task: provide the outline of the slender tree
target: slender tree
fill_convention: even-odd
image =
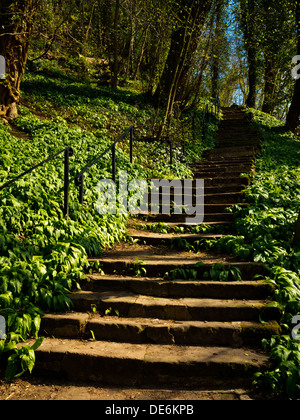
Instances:
[[[188,74],[193,62],[193,57],[197,49],[201,33],[202,26],[212,5],[212,0],[201,1],[195,0],[182,0],[174,4],[174,12],[177,17],[177,25],[171,36],[171,43],[164,70],[161,77],[154,97],[164,104],[165,112],[163,127],[167,121],[172,114],[175,101],[179,101],[182,97]]]
[[[6,79],[0,81],[0,115],[12,118],[17,117],[17,106],[20,96],[20,85],[23,77],[28,56],[30,38],[39,0],[1,0],[0,11],[0,54],[5,58],[6,64]]]
[[[240,23],[243,34],[245,49],[246,49],[248,65],[248,78],[249,92],[246,101],[246,105],[252,108],[256,108],[257,82],[257,66],[258,44],[257,38],[258,28],[257,16],[258,12],[257,4],[256,0],[240,0]]]
[[[121,0],[116,0],[115,2],[115,6],[114,27],[114,31],[113,52],[114,50],[113,57],[113,73],[111,82],[111,86],[112,88],[116,88],[118,84],[118,76],[119,64],[118,60],[119,44],[118,40],[119,26],[120,1]]]
[[[297,79],[295,84],[293,96],[291,104],[287,115],[286,122],[286,128],[290,130],[295,133],[300,134],[300,75],[297,73]],[[300,55],[300,0],[296,0],[295,5],[296,12],[295,17],[296,15],[297,37],[297,55]],[[300,217],[299,220],[299,237],[300,239]]]

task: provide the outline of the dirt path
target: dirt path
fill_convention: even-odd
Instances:
[[[241,389],[227,390],[184,390],[160,389],[110,388],[99,387],[92,384],[87,384],[65,383],[61,381],[57,381],[43,380],[39,378],[27,377],[28,378],[19,379],[10,384],[0,381],[0,400],[80,400],[119,401],[137,401],[141,400],[148,401],[169,401],[180,400],[184,401],[231,400],[259,400],[264,399],[262,396],[246,390]]]

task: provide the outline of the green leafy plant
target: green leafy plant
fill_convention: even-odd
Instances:
[[[199,278],[199,273],[198,269],[202,267],[203,267],[204,263],[200,262],[190,267],[178,268],[175,269],[165,273],[164,278],[168,280],[195,280]]]
[[[8,362],[5,373],[5,377],[8,382],[15,378],[17,378],[27,372],[31,373],[33,369],[35,362],[35,350],[43,343],[43,338],[38,338],[32,346],[23,346],[20,348],[13,348],[14,353],[8,358]]]
[[[106,309],[105,312],[105,316],[111,316],[115,315],[118,316],[120,315],[118,310],[116,309],[114,309],[110,307],[111,308]]]
[[[215,281],[241,281],[242,279],[242,275],[240,269],[237,267],[229,265],[225,265],[222,263],[215,263],[209,271],[204,273],[204,278],[210,278]]]
[[[136,256],[136,262],[134,265],[134,267],[132,267],[128,270],[131,272],[137,277],[144,277],[147,275],[147,271],[145,267],[147,266],[147,263],[143,261],[139,261],[139,260]]]

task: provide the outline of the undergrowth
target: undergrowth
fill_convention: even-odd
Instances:
[[[269,273],[267,279],[275,288],[275,300],[280,306],[282,313],[281,326],[283,335],[274,337],[270,340],[263,340],[263,347],[269,350],[272,366],[267,372],[258,372],[255,376],[254,385],[261,387],[276,396],[284,396],[291,399],[300,399],[300,340],[292,336],[293,329],[298,327],[293,324],[294,317],[300,315],[300,245],[293,242],[296,222],[300,207],[300,142],[299,138],[284,130],[283,123],[261,112],[252,109],[248,111],[253,118],[253,123],[261,129],[263,136],[262,149],[257,158],[255,174],[251,175],[251,185],[244,190],[249,207],[234,206],[228,210],[234,212],[236,235],[227,235],[220,239],[207,241],[205,246],[218,251],[227,252],[240,259],[265,263]]]
[[[65,147],[72,147],[74,154],[70,159],[70,218],[63,217],[63,189],[64,169],[62,157],[57,157],[4,189],[0,189],[0,315],[4,317],[6,326],[5,337],[0,333],[0,363],[5,370],[5,377],[9,381],[27,371],[31,372],[34,366],[35,351],[41,343],[40,330],[41,318],[44,312],[64,312],[72,309],[72,302],[67,296],[69,292],[80,288],[80,282],[92,268],[87,257],[102,255],[103,250],[126,238],[128,216],[121,213],[100,215],[96,208],[98,196],[96,188],[99,179],[112,178],[111,157],[107,156],[90,169],[84,183],[84,201],[82,206],[78,201],[78,189],[74,182],[76,175],[115,141],[119,134],[132,124],[145,125],[154,117],[155,111],[141,94],[127,88],[112,91],[108,88],[94,86],[87,82],[81,83],[58,77],[50,78],[40,74],[27,73],[22,88],[23,105],[20,109],[20,115],[15,122],[16,128],[25,134],[22,139],[13,136],[6,125],[0,121],[0,186]],[[127,171],[128,181],[139,178],[170,177],[190,178],[191,172],[187,164],[206,148],[199,135],[197,141],[188,143],[184,162],[181,149],[175,148],[173,167],[165,164],[168,151],[167,145],[155,153],[153,144],[134,142],[134,163],[130,164],[128,141],[116,149],[116,170]],[[211,143],[218,121],[211,120],[207,128],[208,139]],[[30,337],[36,340],[32,346],[21,345]],[[196,117],[201,120],[200,111]]]

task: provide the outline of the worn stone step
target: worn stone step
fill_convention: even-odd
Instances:
[[[242,172],[239,170],[232,169],[228,172],[221,169],[218,171],[213,171],[215,170],[209,171],[210,170],[200,171],[195,171],[194,173],[194,177],[200,179],[214,178],[214,177],[218,178],[222,177],[223,178],[239,178]]]
[[[249,181],[249,177],[247,176],[240,176],[240,174],[237,175],[239,176],[236,176],[225,178],[221,176],[215,176],[211,178],[213,179],[206,178],[205,181],[204,186],[205,184],[205,189],[210,188],[216,188],[223,189],[221,188],[239,187],[243,188],[244,186],[248,186],[250,182]],[[192,192],[190,191],[196,192],[196,179],[193,179],[192,188],[188,187],[187,186],[184,190],[184,180],[181,180],[182,190],[187,192],[188,193]],[[170,182],[173,180],[167,180]],[[149,181],[151,181],[150,178]],[[172,192],[172,187],[171,190]]]
[[[216,158],[220,159],[220,157],[225,158],[231,158],[232,155],[236,155],[238,157],[246,157],[250,159],[254,159],[256,154],[256,151],[254,147],[248,147],[244,146],[246,147],[220,147],[207,151],[203,152],[203,157],[208,159],[216,159]]]
[[[205,194],[204,199],[205,203],[209,204],[232,203],[237,203],[243,201],[244,196],[242,193],[238,192],[229,192],[223,193],[225,192],[219,192],[221,193],[209,194]]]
[[[99,292],[79,291],[69,295],[73,303],[75,311],[79,312],[90,311],[93,306],[99,313],[104,315],[107,310],[117,311],[121,317],[142,318],[152,318],[189,321],[193,320],[206,321],[259,321],[259,317],[263,314],[265,320],[278,320],[280,315],[279,310],[274,307],[268,307],[266,301],[250,300],[217,299],[199,298],[182,298],[176,299],[155,297],[135,294],[128,291],[118,291]]]
[[[49,375],[58,377],[71,381],[92,381],[101,384],[121,386],[145,386],[149,385],[185,388],[189,389],[202,386],[212,387],[230,385],[234,382],[235,386],[250,385],[253,373],[269,368],[269,363],[267,354],[263,352],[246,348],[210,347],[165,345],[120,343],[100,341],[66,340],[46,338],[42,344],[36,351],[36,362],[35,373],[41,375]]]
[[[224,236],[220,234],[191,234],[187,233],[177,234],[172,233],[168,234],[159,233],[151,232],[142,232],[138,230],[128,229],[127,231],[130,236],[133,240],[137,240],[142,243],[146,243],[150,245],[158,245],[163,244],[168,246],[172,246],[176,247],[176,244],[181,241],[185,241],[191,244],[195,244],[195,242],[203,240],[218,239]]]
[[[210,150],[206,151],[205,159],[202,160],[197,163],[197,162],[193,165],[210,164],[225,164],[223,163],[229,164],[229,163],[233,164],[237,164],[252,163],[256,162],[256,156],[254,155],[249,158],[249,156],[237,156],[233,155],[229,157],[227,157],[220,155],[215,155],[214,149],[210,149],[212,150],[214,156],[210,156]]]
[[[236,147],[237,142],[240,146],[246,146],[244,147],[250,146],[259,148],[260,144],[260,139],[255,139],[254,141],[254,136],[245,136],[241,133],[235,133],[237,134],[232,134],[224,135],[218,139],[217,138],[218,143],[218,147]]]
[[[241,202],[241,200],[237,200],[234,202],[229,198],[231,197],[222,196],[220,200],[217,196],[204,197],[204,214],[218,214],[223,213],[221,214],[227,213],[229,208],[233,206],[238,204],[239,206],[244,208],[249,206],[249,204],[245,202]],[[179,210],[184,210],[184,208],[181,204],[181,201],[176,196],[175,199],[171,201],[169,208],[171,212],[175,213],[175,209]],[[159,210],[160,213],[163,213],[163,200],[161,199],[158,204],[155,205],[155,210]],[[193,206],[196,206],[200,201],[199,196],[196,200],[196,197],[190,197],[189,199]],[[149,204],[149,212],[152,208],[150,202]],[[145,213],[141,213],[139,214],[145,215]]]
[[[141,250],[125,252],[125,254],[116,252],[113,257],[110,255],[99,258],[89,258],[90,262],[96,261],[100,263],[101,267],[105,274],[131,275],[137,267],[137,259],[141,262],[145,263],[146,272],[148,277],[164,277],[165,273],[178,268],[191,268],[198,271],[198,278],[203,278],[203,274],[211,269],[216,260],[211,255],[204,256],[200,254],[197,256],[191,255],[186,252],[177,252],[174,254],[169,253],[168,258],[165,258],[163,255],[159,254],[148,255],[148,250],[146,246],[145,251]],[[254,276],[259,274],[263,275],[266,274],[266,269],[263,263],[227,261],[222,259],[222,263],[226,266],[231,265],[239,268],[242,274],[242,279],[253,279]],[[197,267],[194,265],[201,262],[205,263]]]
[[[239,191],[237,192],[225,192],[221,191],[213,193],[208,193],[204,187],[204,194],[196,193],[191,193],[184,190],[184,194],[178,194],[177,191],[172,191],[168,192],[160,190],[158,194],[156,195],[149,193],[148,198],[148,203],[150,207],[152,200],[155,200],[155,204],[161,204],[163,200],[169,204],[176,203],[177,205],[182,204],[189,203],[196,204],[196,197],[199,203],[200,197],[203,197],[206,204],[235,203],[240,202],[244,199],[244,194]]]
[[[146,214],[141,213],[134,216],[146,220],[150,221],[163,222],[171,222],[184,223],[192,225],[199,225],[200,218],[205,225],[207,222],[226,221],[233,221],[234,217],[233,213],[219,212],[221,213],[202,213],[198,213],[196,219],[196,215],[180,214],[161,214],[163,213],[154,214],[150,213]]]
[[[240,173],[238,176],[231,176],[225,177],[221,176],[207,177],[205,179],[205,184],[204,182],[205,187],[219,187],[220,189],[224,187],[228,187],[233,185],[235,186],[239,185],[243,188],[247,187],[250,183],[250,181],[249,177],[241,176],[240,177]]]
[[[202,166],[195,168],[194,169],[194,176],[201,179],[203,173],[204,174],[209,174],[211,173],[216,175],[217,176],[224,173],[239,173],[237,174],[246,173],[250,173],[253,169],[253,165],[216,165],[212,166],[202,165]]]
[[[245,161],[245,159],[241,160],[235,160],[233,161],[232,159],[228,160],[224,158],[225,159],[219,160],[206,160],[202,161],[197,164],[193,165],[192,169],[202,168],[206,168],[213,167],[211,168],[218,167],[229,167],[229,166],[233,167],[245,165],[249,166],[254,164],[254,161],[247,158]]]
[[[255,140],[254,141],[253,136],[248,136],[245,138],[242,133],[235,133],[237,134],[226,135],[228,136],[223,135],[221,138],[217,139],[218,145],[219,146],[215,149],[220,148],[226,148],[230,147],[231,148],[235,148],[237,143],[238,143],[240,147],[243,146],[247,147],[250,146],[260,149],[260,140]]]
[[[208,162],[204,162],[197,165],[194,165],[193,168],[192,168],[194,172],[204,170],[214,170],[216,171],[223,170],[227,171],[234,168],[239,169],[241,173],[244,172],[250,171],[253,167],[253,163],[251,162],[244,163],[236,162],[235,163],[229,162],[216,163],[212,163]]]
[[[150,221],[144,221],[137,219],[131,218],[129,226],[142,232],[158,232],[162,231],[166,233],[170,232],[177,233],[193,233],[193,229],[195,229],[195,226],[190,226],[185,223],[170,222],[164,223],[158,223]],[[218,221],[216,222],[210,222],[196,227],[196,229],[200,228],[199,232],[214,234],[227,234],[227,235],[236,233],[234,226],[231,222],[225,221]]]
[[[234,202],[242,200],[243,196],[242,190],[236,191],[226,191],[226,186],[224,192],[222,188],[215,189],[215,192],[211,192],[209,187],[205,188],[205,181],[203,189],[187,189],[177,190],[172,188],[170,189],[159,189],[159,191],[154,191],[144,195],[146,199],[148,196],[148,202],[150,205],[152,200],[155,200],[155,202],[161,202],[162,198],[170,203],[174,201],[177,203],[188,203],[192,199],[192,203],[196,197],[205,197],[205,202],[210,203],[214,198],[213,202],[218,202],[222,203],[224,200],[228,202],[230,200]]]
[[[237,204],[242,207],[248,207],[249,203],[241,202],[238,200],[234,201],[224,195],[220,200],[217,196],[213,196],[203,198],[204,204],[203,210],[205,215],[212,214],[222,214],[227,213],[229,208]],[[164,205],[168,205],[167,210],[174,214],[180,211],[184,214],[189,207],[184,207],[181,203],[181,199],[176,196],[167,201],[168,204],[164,203]],[[164,211],[163,200],[161,197],[159,201],[155,203],[155,210],[162,214]],[[200,198],[191,197],[187,199],[194,206],[200,203]],[[153,211],[151,201],[148,205],[149,212]],[[144,211],[140,213],[136,213],[135,216],[139,214],[146,216]],[[157,215],[153,214],[151,215],[154,217]]]
[[[262,324],[254,322],[214,322],[192,321],[170,321],[155,319],[140,318],[138,319],[124,318],[113,316],[103,316],[72,312],[65,314],[50,314],[46,315],[42,318],[41,331],[44,335],[57,338],[84,339],[88,339],[93,338],[100,341],[107,341],[133,343],[166,344],[170,344],[194,346],[230,346],[235,348],[249,345],[260,347],[262,338],[270,338],[274,335],[280,333],[280,327],[275,321]]]
[[[206,195],[228,193],[240,193],[245,187],[241,183],[238,178],[236,182],[237,183],[230,183],[226,182],[227,180],[220,185],[219,185],[212,186],[208,185],[210,181],[204,180],[204,192]],[[187,196],[199,194],[199,190],[197,188],[195,184],[192,188],[182,188],[182,193],[189,195]],[[175,191],[172,187],[170,190],[170,194],[171,200],[174,195]],[[151,196],[151,189],[148,194],[149,199]],[[162,189],[160,189],[159,194],[160,196],[162,193]],[[220,177],[216,178],[220,179]]]
[[[230,185],[216,186],[207,186],[205,180],[204,186],[205,190],[205,194],[209,194],[224,193],[240,193],[246,188],[239,183]]]
[[[240,142],[245,143],[247,145],[252,145],[253,143],[257,143],[260,139],[259,137],[261,136],[257,131],[246,125],[242,123],[227,125],[220,126],[216,139],[221,143],[226,139],[232,138],[230,139],[237,140],[234,145],[240,145]],[[250,143],[246,143],[247,141]]]
[[[160,278],[151,278],[147,277],[143,278],[128,276],[102,275],[95,273],[87,276],[87,279],[81,282],[82,290],[100,292],[110,290],[126,290],[138,294],[148,295],[156,297],[161,297],[180,298],[187,297],[221,299],[241,299],[262,300],[271,298],[274,294],[274,290],[271,285],[263,281],[251,281],[244,280],[239,282],[235,281],[224,282],[209,280],[185,280],[177,279],[172,281]]]

